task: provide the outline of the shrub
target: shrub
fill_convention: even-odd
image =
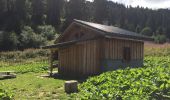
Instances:
[[[157,34],[159,35],[153,36],[155,42],[157,43],[161,43],[161,44],[166,42],[166,37],[167,36],[163,35]]]
[[[41,35],[40,34],[36,34],[31,28],[32,27],[26,26],[25,26],[21,33],[21,38],[20,36],[21,41],[20,39],[21,43],[21,47],[24,48],[38,48],[43,45],[45,45],[45,43],[46,39]]]
[[[30,58],[43,57],[48,57],[50,53],[49,50],[35,49],[28,49],[24,51],[20,51],[8,52],[0,52],[0,60],[4,60],[19,59],[26,59]]]
[[[39,34],[40,34],[45,38],[47,38],[47,40],[53,40],[55,38],[55,34],[56,34],[55,28],[50,25],[46,25],[44,26],[38,26],[38,29],[37,30]]]
[[[0,49],[3,50],[13,50],[17,49],[17,48],[18,42],[19,44],[18,38],[16,34],[17,33],[11,32],[0,32],[0,46],[1,48]]]
[[[18,65],[22,65],[36,62],[48,62],[49,60],[48,58],[50,54],[50,51],[49,50],[35,49],[26,49],[28,50],[20,51],[16,51],[4,52],[0,52],[0,67],[4,67],[4,68],[6,67]],[[8,70],[13,70],[9,68]]]
[[[152,36],[152,31],[150,27],[145,27],[140,33],[144,35],[151,36]]]

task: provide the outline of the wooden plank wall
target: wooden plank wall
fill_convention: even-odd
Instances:
[[[93,75],[99,73],[99,68],[100,60],[99,62],[100,56],[100,44],[97,42],[100,40],[89,40],[91,41],[87,41],[81,42],[66,48],[60,48],[59,51],[59,72],[60,74],[71,75],[75,76],[78,75]]]
[[[143,42],[139,41],[126,40],[120,39],[105,39],[104,44],[105,51],[104,56],[105,59],[116,59],[118,60],[123,59],[123,48],[126,47],[130,47],[131,49],[131,58],[132,60],[143,59],[143,52],[144,46]]]

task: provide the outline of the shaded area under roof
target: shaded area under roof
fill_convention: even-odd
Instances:
[[[133,32],[123,29],[117,27],[104,25],[90,22],[83,21],[81,20],[77,20],[75,19],[74,21],[80,24],[90,27],[102,32],[102,35],[109,36],[121,37],[126,38],[140,40],[153,41],[153,38],[148,37],[137,33]]]
[[[69,45],[75,44],[75,43],[79,41],[67,41],[69,42],[65,42],[52,45],[40,47],[43,49],[49,49],[63,47]]]
[[[71,45],[76,44],[76,43],[85,41],[89,40],[93,40],[97,38],[96,36],[95,38],[91,38],[79,40],[74,40],[65,42],[59,43],[52,45],[41,47],[42,49],[46,49],[59,48]]]

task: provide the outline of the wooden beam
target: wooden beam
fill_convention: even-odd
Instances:
[[[50,66],[49,67],[50,73],[49,73],[51,77],[53,74],[53,50],[51,48],[50,60]]]

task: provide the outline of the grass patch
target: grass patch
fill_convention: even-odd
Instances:
[[[14,95],[14,99],[18,100],[19,99],[28,99],[35,100],[39,99],[44,100],[50,100],[55,98],[60,99],[66,99],[67,97],[67,96],[64,92],[63,86],[64,82],[64,80],[60,80],[51,78],[44,78],[38,77],[44,73],[26,73],[24,74],[18,74],[16,79],[2,80],[0,82],[0,86],[3,90],[7,89],[15,93]]]
[[[49,67],[48,62],[31,62],[33,63],[20,64],[12,66],[2,67],[0,67],[0,71],[15,71],[17,73],[22,73],[35,72],[33,73],[43,72],[48,70],[48,65]]]
[[[41,75],[46,74],[47,74],[49,64],[48,60],[49,52],[50,51],[46,50],[31,49],[24,51],[4,52],[0,52],[0,71],[15,71],[17,74],[17,78],[4,80],[0,80],[0,100],[2,99],[3,100],[16,99],[16,100],[20,99],[27,100],[36,100],[38,99],[43,100],[62,99],[66,99],[68,98],[64,91],[64,82],[65,80],[60,79],[48,78],[44,78],[40,77]]]

